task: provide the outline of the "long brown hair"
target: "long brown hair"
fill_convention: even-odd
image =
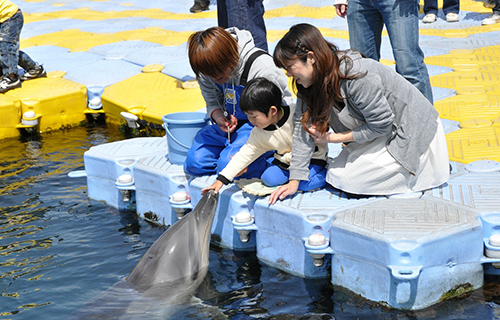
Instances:
[[[320,31],[312,25],[303,23],[292,26],[282,39],[278,43],[274,52],[274,61],[277,66],[286,69],[287,63],[294,60],[298,59],[305,63],[309,52],[313,52],[315,57],[315,62],[313,65],[313,83],[310,87],[305,88],[294,80],[293,84],[300,96],[307,104],[307,110],[303,110],[302,120],[301,121],[305,130],[309,132],[307,124],[311,123],[315,124],[319,131],[324,133],[328,131],[331,109],[336,106],[336,102],[342,102],[344,97],[341,96],[340,86],[339,82],[343,79],[354,79],[358,75],[348,75],[352,61],[347,55],[336,55],[339,50],[337,46],[325,40]],[[342,60],[346,60],[347,67],[344,75],[341,71],[339,67]]]
[[[220,27],[213,27],[203,31],[199,31],[192,34],[188,40],[188,54],[191,67],[198,78],[202,74],[206,76],[216,78],[229,68],[232,70],[238,65],[239,57],[238,44],[236,39],[227,31]]]

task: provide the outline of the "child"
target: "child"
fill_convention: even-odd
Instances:
[[[17,5],[7,0],[0,0],[0,61],[2,68],[2,72],[3,76],[0,80],[0,93],[4,93],[12,89],[21,87],[21,81],[47,76],[42,66],[33,61],[27,54],[19,50],[19,42],[21,30],[24,22],[23,14]],[[20,78],[18,75],[18,64],[27,71]]]
[[[209,190],[213,190],[217,193],[221,188],[223,184],[228,184],[241,172],[256,159],[263,154],[269,151],[275,150],[273,161],[268,161],[268,165],[261,177],[264,184],[271,187],[281,185],[287,182],[289,177],[288,168],[291,158],[291,153],[293,129],[293,117],[295,105],[282,105],[282,92],[274,83],[264,78],[256,78],[248,82],[247,86],[243,89],[240,101],[240,107],[254,126],[247,141],[219,174],[215,183],[201,191],[203,195]],[[327,149],[327,144],[318,144],[309,165],[309,180],[302,180],[299,185],[299,190],[307,191],[325,186]]]
[[[264,51],[257,48],[249,31],[235,28],[223,29],[219,27],[213,27],[206,30],[193,33],[188,40],[188,50],[189,62],[196,76],[206,104],[207,115],[212,119],[213,125],[206,126],[198,131],[184,163],[185,172],[194,176],[217,174],[228,164],[232,156],[245,144],[253,127],[239,106],[241,92],[248,81],[258,77],[266,78],[276,84],[283,93],[283,104],[290,105],[293,100],[289,90],[287,78],[283,71],[276,67],[271,56]],[[251,164],[242,178],[260,177],[266,165],[266,160],[271,154],[265,154]]]

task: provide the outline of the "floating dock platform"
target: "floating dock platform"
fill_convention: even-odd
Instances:
[[[425,55],[433,88],[435,104],[445,129],[453,174],[447,184],[425,192],[404,196],[353,199],[332,189],[297,194],[272,206],[267,206],[267,198],[245,194],[234,183],[222,189],[213,228],[212,243],[235,250],[254,251],[261,262],[301,277],[318,278],[348,289],[368,299],[399,309],[421,309],[440,301],[480,287],[485,274],[500,275],[500,103],[500,24],[481,27],[481,20],[493,12],[480,1],[461,1],[460,22],[447,24],[441,11],[435,24],[420,24],[420,43]],[[16,137],[23,131],[43,133],[103,118],[108,125],[126,125],[135,129],[143,123],[162,125],[162,116],[171,112],[199,110],[205,106],[187,59],[186,41],[192,32],[216,25],[216,4],[213,0],[208,11],[191,15],[192,0],[67,1],[45,0],[32,1],[12,0],[23,9],[25,21],[21,36],[21,48],[48,71],[47,78],[26,81],[21,88],[0,95],[0,139]],[[93,147],[85,153],[85,171],[71,176],[86,176],[89,197],[116,207],[135,210],[145,219],[161,225],[171,225],[194,207],[201,197],[200,190],[214,181],[215,176],[197,177],[186,176],[181,166],[168,162],[168,143],[163,136],[131,139]],[[270,51],[289,28],[296,23],[307,22],[317,26],[328,39],[343,49],[349,48],[346,20],[336,16],[331,0],[265,0],[265,20]],[[394,62],[388,37],[384,32],[381,63],[392,66]],[[339,152],[332,148],[329,155],[333,157]]]

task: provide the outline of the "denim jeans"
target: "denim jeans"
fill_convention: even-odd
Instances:
[[[268,47],[266,35],[266,29],[263,16],[265,11],[263,3],[263,0],[217,0],[218,22],[218,26],[223,28],[236,27],[241,30],[246,30],[250,31],[254,39],[255,46],[268,52]]]
[[[22,12],[18,11],[14,16],[0,24],[0,62],[3,74],[17,73],[18,69],[17,66],[20,65],[23,69],[28,70],[35,68],[39,65],[31,59],[27,54],[19,50],[19,42],[21,30],[23,26],[24,20]]]
[[[459,0],[443,0],[443,4],[442,8],[445,15],[449,13],[459,13]],[[436,0],[424,0],[424,13],[427,14],[432,13],[437,15],[438,13],[438,1]]]
[[[347,12],[347,19],[349,31],[350,45],[352,49],[358,50],[366,56],[376,60],[380,60],[381,35],[385,23],[396,64],[396,71],[418,88],[423,95],[433,102],[432,90],[428,73],[424,60],[424,55],[419,45],[419,29],[418,22],[419,2],[415,0],[349,0],[349,6]]]

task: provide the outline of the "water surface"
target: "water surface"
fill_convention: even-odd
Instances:
[[[0,139],[0,319],[66,319],[69,315],[128,275],[148,248],[162,233],[164,229],[152,226],[137,217],[134,212],[120,211],[105,204],[88,199],[85,178],[68,178],[68,172],[84,169],[83,153],[92,146],[123,139],[122,135],[118,130],[104,127],[82,128],[44,134],[41,138]],[[407,312],[387,309],[332,286],[328,279],[318,280],[302,279],[264,265],[257,260],[254,253],[241,253],[213,247],[210,253],[210,266],[208,275],[192,301],[185,305],[172,307],[153,302],[137,314],[123,317],[123,319],[362,319],[500,319],[500,280],[494,277],[487,278],[484,287],[461,298],[444,302],[430,308],[415,312]]]

